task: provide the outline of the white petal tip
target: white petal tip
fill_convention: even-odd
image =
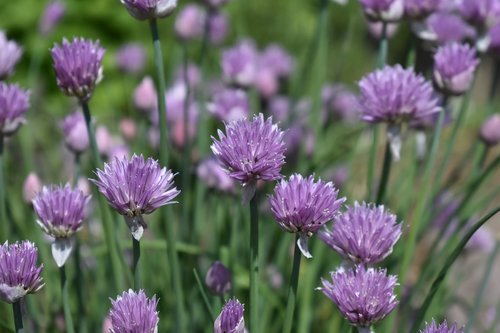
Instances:
[[[64,266],[65,263],[71,254],[74,247],[74,238],[56,238],[51,247],[52,250],[52,254],[57,266],[60,267]]]

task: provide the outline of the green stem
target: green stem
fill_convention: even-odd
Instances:
[[[258,322],[259,324],[259,285],[258,281],[259,277],[259,260],[258,256],[259,248],[259,232],[258,209],[258,196],[257,192],[250,201],[250,266],[249,270],[250,278],[250,324],[249,331],[259,332]]]
[[[387,35],[387,22],[383,22],[381,37],[380,40],[379,51],[378,68],[382,68],[386,65],[387,61],[388,53],[388,49],[389,45]]]
[[[84,273],[82,269],[81,263],[81,259],[80,246],[78,238],[75,243],[75,272],[76,270],[75,281],[77,294],[78,310],[78,329],[79,333],[87,333],[87,324],[86,311],[84,297]]]
[[[191,168],[190,164],[191,152],[191,144],[189,136],[189,120],[190,122],[189,107],[191,90],[188,75],[188,54],[187,45],[184,41],[182,44],[183,50],[183,77],[186,89],[186,94],[183,107],[183,119],[184,141],[184,147],[182,161],[182,188],[183,192],[182,219],[182,225],[191,229],[189,211],[190,213],[190,201],[191,193],[190,186]]]
[[[293,325],[294,312],[296,303],[299,274],[301,258],[301,253],[296,242],[295,243],[294,254],[292,270],[289,289],[288,294],[288,299],[287,303],[285,319],[284,324],[283,333],[290,333]],[[297,241],[300,237],[297,233],[296,240]]]
[[[391,169],[392,159],[390,144],[388,141],[386,144],[384,158],[383,166],[380,179],[377,196],[376,198],[376,202],[378,205],[382,204],[385,198],[385,195],[388,183],[390,173]]]
[[[202,296],[202,298],[209,314],[213,322],[217,318],[215,317],[214,312],[211,305],[209,301],[198,273],[196,269],[194,267],[193,269],[193,273],[195,277],[195,279],[197,283],[198,288]]]
[[[60,273],[60,284],[62,296],[64,315],[66,329],[67,333],[74,333],[74,329],[73,322],[71,314],[69,299],[68,288],[68,283],[66,275],[65,265],[64,265],[59,269]]]
[[[81,154],[79,153],[75,153],[74,156],[74,163],[73,182],[73,186],[75,186],[75,188],[78,184],[78,182],[81,172]]]
[[[140,256],[140,241],[136,240],[133,236],[132,238],[133,256],[133,261],[132,272],[134,279],[134,290],[138,291],[141,287],[140,276],[139,262]]]
[[[22,314],[20,302],[22,301],[18,301],[14,303],[13,304],[13,311],[15,327],[15,332],[18,333],[22,333],[24,332],[23,325]]]
[[[0,136],[0,218],[0,222],[2,226],[2,234],[0,238],[3,240],[8,239],[9,235],[9,223],[7,218],[6,205],[6,187],[4,175],[4,147],[5,141],[3,136]]]

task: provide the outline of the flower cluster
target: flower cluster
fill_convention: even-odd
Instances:
[[[22,54],[22,50],[20,46],[16,42],[8,40],[4,31],[0,30],[0,80],[3,80],[11,76],[14,71],[16,65],[20,59]]]
[[[109,316],[111,320],[111,326],[110,333],[157,333],[159,318],[157,307],[158,301],[155,296],[150,300],[142,289],[137,292],[130,290],[118,296],[115,300],[111,300],[112,308],[110,311]]]
[[[29,92],[22,89],[18,86],[14,84],[7,84],[0,81],[0,134],[4,136],[12,135],[26,121],[24,116],[30,106],[29,101]]]
[[[147,20],[166,17],[173,13],[177,6],[177,0],[120,0],[129,12],[131,16],[139,20]]]
[[[236,299],[234,298],[227,301],[218,317],[216,319],[214,325],[214,333],[245,333],[244,310],[244,306]]]

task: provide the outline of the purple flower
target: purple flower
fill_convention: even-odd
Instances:
[[[102,61],[105,51],[100,45],[98,41],[86,40],[82,38],[74,38],[72,42],[68,42],[65,38],[61,45],[55,44],[51,51],[57,83],[62,92],[69,96],[73,96],[82,101],[88,101],[91,97],[96,84],[102,79]]]
[[[334,117],[349,122],[359,119],[360,107],[357,95],[355,95],[347,86],[340,84],[335,84],[333,85],[328,85],[324,87],[322,92],[323,106],[326,112],[332,112]]]
[[[206,4],[211,7],[216,8],[220,7],[228,3],[231,0],[203,0],[205,3]]]
[[[204,182],[207,187],[216,189],[220,191],[227,192],[233,192],[235,187],[234,181],[221,166],[218,162],[214,157],[209,157],[204,160],[198,165],[197,170],[197,176]]]
[[[492,146],[496,145],[500,143],[500,114],[496,114],[489,117],[481,126],[479,135],[481,140],[488,146]]]
[[[155,109],[157,105],[157,95],[155,86],[153,81],[151,77],[146,76],[136,88],[133,95],[134,104],[139,110],[147,113]]]
[[[244,40],[232,48],[224,51],[222,55],[222,61],[221,65],[225,79],[231,83],[245,87],[253,84],[254,82],[257,69],[257,65],[258,55],[257,51],[252,43]]]
[[[23,199],[26,203],[31,204],[36,195],[42,188],[42,184],[40,179],[36,173],[32,172],[30,172],[26,178],[23,184]]]
[[[413,24],[412,27],[418,37],[424,40],[442,45],[451,42],[461,42],[466,39],[474,37],[476,34],[475,30],[465,22],[458,16],[452,13],[445,11],[437,12],[432,14],[423,22]]]
[[[331,276],[332,282],[322,278],[322,283],[323,287],[319,288],[323,293],[335,303],[341,313],[352,325],[364,328],[369,327],[386,317],[397,305],[398,301],[394,292],[394,288],[397,284],[396,276],[386,276],[386,270],[381,269],[377,270],[370,268],[366,269],[360,266],[348,270],[340,269],[335,272],[330,272]]]
[[[139,20],[146,20],[159,18],[163,18],[168,16],[174,11],[177,6],[177,0],[120,0],[129,12],[131,16]]]
[[[404,13],[404,4],[403,0],[359,0],[363,8],[365,14],[368,19],[374,21],[379,21],[390,22],[399,21],[402,17]]]
[[[116,60],[117,66],[119,70],[125,73],[135,74],[139,73],[143,70],[146,56],[144,48],[142,45],[135,43],[130,43],[123,46],[117,51],[116,56]]]
[[[269,102],[269,112],[276,121],[283,122],[287,120],[289,116],[290,112],[292,108],[291,102],[289,98],[284,96],[274,96]]]
[[[84,117],[82,113],[77,111],[65,117],[61,124],[61,127],[64,133],[65,138],[64,138],[66,146],[73,152],[76,154],[82,153],[88,149],[89,143],[89,139],[86,125]]]
[[[143,156],[138,156],[134,155],[131,159],[125,157],[121,159],[115,158],[112,162],[104,164],[104,170],[97,169],[96,173],[98,180],[90,179],[98,188],[101,193],[105,196],[109,204],[119,213],[125,216],[126,221],[134,237],[138,240],[142,237],[143,231],[146,225],[142,217],[143,214],[150,214],[160,207],[168,204],[177,203],[172,201],[180,192],[174,185],[173,180],[174,174],[165,167],[161,168],[157,161],[149,157],[146,161]]]
[[[380,262],[386,258],[392,251],[395,244],[401,236],[401,225],[396,222],[396,216],[390,213],[382,206],[377,206],[365,203],[359,204],[355,201],[354,206],[348,206],[346,211],[334,218],[333,226],[331,230],[320,231],[319,236],[322,241],[345,258],[357,264],[372,265]]]
[[[212,136],[214,142],[211,147],[212,151],[222,164],[232,178],[239,181],[249,190],[247,199],[252,198],[254,193],[256,181],[260,179],[267,181],[273,181],[281,178],[281,169],[284,164],[285,145],[283,141],[283,132],[279,129],[277,125],[272,123],[272,118],[264,119],[264,115],[260,114],[251,121],[245,120],[238,120],[226,125],[226,134],[218,129],[219,141]]]
[[[110,333],[156,333],[158,325],[159,319],[158,311],[156,310],[158,302],[155,295],[149,300],[143,290],[136,292],[130,289],[128,292],[123,292],[122,295],[117,296],[116,300],[111,300],[112,306],[109,315],[111,319],[111,326]]]
[[[208,288],[215,294],[222,296],[226,293],[229,292],[232,286],[231,281],[231,274],[229,270],[219,261],[215,261],[211,266],[208,271],[205,278],[205,283]]]
[[[16,132],[19,127],[26,122],[24,115],[27,111],[29,107],[29,92],[21,89],[20,87],[14,84],[7,84],[0,81],[0,126],[1,134],[5,136],[11,135]]]
[[[207,110],[220,120],[226,122],[230,122],[247,118],[250,111],[250,107],[247,95],[245,91],[238,89],[224,89],[213,96],[212,102],[207,105]]]
[[[7,39],[6,35],[4,31],[0,30],[0,80],[4,80],[12,75],[15,67],[22,55],[22,48],[15,42]]]
[[[294,67],[294,60],[291,55],[284,50],[281,46],[275,44],[271,44],[263,51],[259,58],[259,66],[267,69],[271,71],[276,76],[281,78],[290,76],[292,74]]]
[[[7,240],[3,245],[0,245],[0,299],[8,303],[14,303],[24,297],[28,294],[35,293],[41,289],[44,285],[41,275],[43,264],[37,267],[38,251],[34,243],[28,241],[18,242],[9,245]]]
[[[191,40],[199,38],[203,35],[205,19],[205,13],[199,6],[195,5],[186,5],[179,13],[176,18],[175,25],[175,31],[178,37],[182,40]]]
[[[444,321],[440,324],[436,324],[435,320],[433,319],[431,323],[427,323],[424,329],[425,330],[419,331],[422,333],[462,333],[464,332],[464,328],[460,328],[455,324],[448,326],[448,322]]]
[[[488,50],[496,56],[500,55],[500,23],[495,25],[488,31],[488,38],[487,36],[488,44]]]
[[[476,56],[475,50],[466,44],[453,43],[440,47],[437,51],[434,57],[434,73],[433,77],[436,85],[440,90],[447,94],[456,95],[461,95],[470,89],[474,78],[474,74],[479,62]]]
[[[498,16],[500,8],[500,3],[496,0],[462,0],[459,9],[461,14],[464,19],[481,28],[492,24],[498,22]]]
[[[235,298],[234,298],[227,301],[218,317],[216,319],[214,323],[214,333],[245,333],[244,310],[244,306]]]
[[[61,21],[65,14],[66,10],[66,6],[61,2],[56,0],[57,1],[53,1],[46,6],[40,20],[39,25],[39,30],[42,35],[46,36],[50,34],[58,23]]]
[[[229,20],[226,14],[219,12],[209,13],[209,17],[208,28],[209,29],[208,34],[209,41],[213,44],[217,45],[222,43],[225,39],[228,33],[229,27]]]
[[[423,18],[438,10],[442,7],[443,0],[405,0],[405,15],[410,18],[418,20]]]
[[[345,201],[345,198],[338,198],[338,191],[331,182],[325,183],[320,179],[315,183],[313,175],[305,178],[298,174],[290,176],[289,181],[283,180],[277,184],[273,194],[269,198],[269,203],[273,214],[276,221],[283,230],[293,233],[298,233],[300,237],[297,243],[302,253],[308,258],[312,257],[308,250],[307,243],[309,238],[314,234],[326,223],[334,218]]]

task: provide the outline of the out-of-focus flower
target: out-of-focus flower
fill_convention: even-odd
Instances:
[[[415,20],[419,20],[426,17],[440,9],[442,6],[443,0],[405,0],[404,4],[405,6],[405,16]]]
[[[395,244],[401,235],[401,225],[396,222],[396,216],[390,213],[382,206],[377,206],[364,203],[360,204],[355,202],[354,206],[349,206],[345,212],[334,218],[333,226],[331,230],[320,231],[319,236],[322,241],[345,258],[357,264],[361,264],[370,265],[378,263],[385,259],[392,251]]]
[[[185,147],[186,141],[186,136],[192,143],[196,135],[196,123],[190,120],[187,125],[187,134],[186,129],[183,120],[179,120],[170,124],[170,136],[174,144],[181,149]]]
[[[46,36],[50,34],[61,20],[64,16],[66,11],[66,6],[62,2],[58,1],[51,1],[45,8],[40,20],[39,25],[39,30],[42,35]]]
[[[228,82],[245,87],[252,85],[254,82],[257,69],[257,63],[258,55],[257,51],[252,43],[248,41],[243,41],[232,48],[225,50],[222,55],[222,62],[221,64],[224,77]]]
[[[226,89],[216,93],[213,97],[212,102],[207,105],[207,110],[220,120],[226,122],[230,122],[247,118],[249,114],[250,107],[247,95],[245,91],[238,89]]]
[[[37,267],[38,250],[34,243],[27,241],[17,242],[9,245],[8,240],[2,245],[0,245],[0,300],[9,303],[14,303],[24,297],[28,294],[35,293],[41,289],[44,285],[41,275],[43,264]]]
[[[130,141],[134,139],[136,137],[137,133],[137,125],[135,121],[133,119],[129,118],[123,118],[122,120],[121,118],[119,125],[120,131],[122,135],[126,140]]]
[[[26,203],[31,204],[33,199],[35,198],[37,193],[42,190],[42,184],[40,179],[36,173],[32,172],[30,172],[26,178],[23,185],[23,199]]]
[[[254,85],[262,97],[268,99],[272,97],[278,93],[279,89],[279,84],[278,77],[274,74],[272,70],[264,67],[259,67],[255,75],[254,81]]]
[[[390,22],[399,21],[403,17],[404,11],[404,0],[359,0],[363,8],[364,12],[366,16],[369,20],[376,21]]]
[[[231,274],[229,270],[219,261],[215,261],[210,267],[206,275],[205,280],[205,284],[214,294],[222,296],[231,290],[232,286],[231,281]]]
[[[460,13],[464,19],[473,24],[481,29],[485,27],[489,26],[498,22],[500,18],[500,3],[496,0],[461,0],[459,8]]]
[[[139,20],[146,20],[159,18],[163,18],[171,15],[177,6],[177,0],[120,0],[129,12],[131,16]]]
[[[338,191],[331,182],[326,183],[320,180],[314,182],[314,176],[310,176],[305,178],[298,174],[291,175],[288,181],[283,180],[276,186],[273,194],[269,198],[269,203],[273,214],[276,221],[282,229],[288,232],[300,234],[297,244],[302,253],[308,258],[312,257],[308,249],[308,239],[313,235],[326,223],[334,218],[345,201],[345,198],[338,198]]]
[[[487,50],[491,52],[494,56],[498,57],[500,54],[500,23],[495,25],[488,31],[486,39],[487,45]]]
[[[111,300],[112,307],[109,313],[109,318],[111,318],[111,326],[110,333],[156,333],[158,328],[159,318],[157,309],[158,301],[154,295],[151,299],[148,298],[143,290],[135,291],[129,289],[128,291],[121,294],[115,300]]]
[[[500,143],[500,114],[496,114],[489,117],[482,125],[480,129],[479,135],[481,140],[488,146],[492,146],[496,145]]]
[[[324,109],[325,118],[330,118],[328,113],[332,113],[334,119],[340,119],[349,122],[353,122],[360,119],[360,106],[357,95],[352,92],[349,88],[341,84],[335,84],[333,85],[327,85],[322,88],[322,101]]]
[[[89,143],[89,139],[86,125],[84,117],[82,112],[77,111],[65,117],[61,124],[64,135],[65,144],[70,150],[76,154],[82,153],[88,149]]]
[[[244,307],[236,298],[234,298],[227,301],[218,317],[216,319],[214,323],[214,333],[245,333],[244,311]]]
[[[228,33],[229,27],[229,20],[227,15],[221,12],[216,12],[214,13],[209,13],[208,32],[208,36],[210,43],[217,45],[221,44],[225,39]]]
[[[64,187],[60,186],[43,187],[42,191],[38,193],[33,202],[33,207],[38,217],[37,223],[47,235],[56,238],[52,245],[52,253],[58,267],[62,267],[68,258],[72,251],[74,243],[73,236],[77,231],[81,229],[83,221],[85,217],[85,210],[91,196],[86,196],[78,189],[72,189],[68,183]]]
[[[57,83],[62,92],[69,96],[73,96],[82,101],[88,101],[91,97],[96,84],[103,78],[102,61],[105,51],[100,45],[98,41],[86,40],[82,38],[74,38],[71,43],[64,38],[61,45],[55,44],[51,51],[54,70],[56,75]]]
[[[116,56],[116,63],[119,70],[125,73],[136,74],[141,72],[144,68],[146,54],[143,46],[137,43],[130,43],[123,46],[117,51]]]
[[[153,81],[151,77],[146,76],[137,87],[134,92],[133,95],[134,104],[139,110],[147,113],[155,109],[158,103],[156,89]]]
[[[29,106],[29,92],[22,89],[18,86],[14,84],[7,84],[0,81],[0,127],[1,135],[6,136],[14,134],[22,124],[26,122],[24,115],[28,110]]]
[[[470,89],[474,78],[474,73],[480,61],[476,58],[475,50],[466,44],[453,43],[440,47],[437,51],[434,57],[434,71],[433,76],[435,84],[444,94],[461,95]]]
[[[194,63],[189,63],[187,67],[187,70],[185,74],[184,72],[184,68],[179,68],[176,73],[175,77],[177,82],[181,82],[181,83],[185,84],[186,78],[185,76],[187,76],[187,81],[189,85],[190,88],[194,88],[198,86],[201,82],[201,75],[200,70],[197,65],[193,64]]]
[[[204,3],[213,8],[216,8],[221,7],[231,1],[229,0],[203,0],[204,2]]]
[[[293,57],[280,46],[276,44],[271,44],[263,51],[259,58],[259,67],[265,68],[271,71],[276,77],[282,78],[290,76],[293,72],[294,68],[294,61]]]
[[[8,40],[6,35],[4,31],[0,30],[0,80],[4,80],[12,75],[15,67],[22,55],[22,48],[15,42],[11,40]]]
[[[332,282],[322,278],[322,287],[319,289],[336,304],[341,313],[352,325],[363,328],[367,328],[385,318],[398,304],[394,290],[397,283],[396,276],[387,276],[386,270],[376,270],[372,268],[365,269],[362,265],[348,270],[340,269],[335,272],[331,272],[331,276]]]
[[[426,323],[426,324],[425,328],[421,331],[419,332],[424,333],[462,333],[464,332],[464,328],[459,328],[456,324],[450,325],[449,326],[445,319],[445,321],[438,325],[435,321],[434,318],[431,323]]]
[[[108,202],[116,211],[124,216],[134,238],[140,240],[146,225],[142,216],[144,214],[150,214],[160,207],[168,204],[177,203],[172,200],[181,192],[174,185],[173,180],[174,174],[165,167],[161,168],[157,161],[149,157],[146,161],[143,156],[138,156],[134,155],[131,159],[125,158],[120,159],[116,158],[111,162],[104,164],[104,170],[97,169],[96,174],[98,179],[90,179],[97,186],[99,190],[106,198]]]
[[[395,22],[386,23],[378,21],[368,21],[368,31],[372,37],[378,40],[382,38],[384,24],[387,24],[385,34],[386,39],[391,39],[396,33],[398,29],[399,25],[399,23]]]
[[[283,122],[287,120],[289,116],[292,107],[291,102],[289,98],[284,96],[276,96],[269,100],[269,112],[275,120],[279,122]]]
[[[267,266],[266,271],[265,269],[266,276],[269,282],[269,285],[274,289],[280,289],[283,287],[284,281],[283,275],[278,269],[275,265],[271,264],[272,265]]]
[[[108,316],[110,315],[106,316],[103,322],[102,327],[102,333],[109,333],[112,328],[112,324],[110,316]]]
[[[475,37],[476,33],[474,29],[465,22],[458,16],[452,13],[445,11],[437,12],[430,15],[425,21],[415,22],[412,24],[412,28],[416,35],[421,39],[432,43],[436,43],[441,45],[452,42],[461,42],[466,39]]]
[[[176,18],[175,25],[175,31],[178,37],[182,40],[191,40],[199,38],[203,35],[205,23],[205,17],[206,13],[202,9],[201,7],[192,4],[188,4],[179,12]]]
[[[216,189],[225,192],[233,192],[235,188],[235,184],[233,180],[221,166],[217,160],[213,157],[209,157],[204,160],[198,165],[197,170],[197,176],[204,182],[207,187]]]
[[[102,125],[96,128],[96,140],[99,152],[103,155],[108,155],[112,148],[115,144],[115,141],[111,134],[106,126]]]
[[[115,158],[121,159],[124,158],[128,158],[130,154],[130,152],[129,147],[125,144],[117,144],[113,146],[112,146],[109,151],[107,155],[107,156],[109,160],[113,160]]]
[[[496,240],[495,237],[491,231],[485,227],[481,227],[481,228],[477,230],[466,245],[465,250],[470,251],[480,251],[487,254],[492,252],[494,249]]]

